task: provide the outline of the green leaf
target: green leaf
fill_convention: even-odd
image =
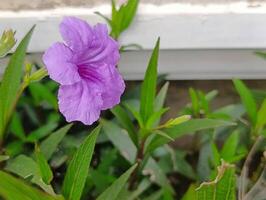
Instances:
[[[157,191],[152,193],[151,195],[145,198],[142,199],[144,200],[157,200],[161,199],[161,197],[163,193],[162,189],[161,189]]]
[[[191,119],[191,116],[189,115],[185,115],[172,119],[168,120],[164,125],[162,125],[163,127],[168,128],[178,125],[187,121]]]
[[[158,111],[155,111],[149,118],[146,124],[146,128],[150,129],[154,127],[155,126],[157,121],[160,120],[161,116],[170,109],[168,108],[162,108]]]
[[[80,146],[74,155],[67,169],[63,184],[63,189],[62,189],[64,197],[69,200],[79,200],[82,194],[83,188],[84,188],[87,177],[90,164],[94,150],[95,145],[98,134],[101,128],[99,125],[98,127],[93,130]]]
[[[253,97],[251,92],[245,85],[241,80],[233,80],[234,85],[236,89],[240,96],[242,102],[245,107],[245,108],[250,119],[252,124],[255,125],[257,120],[257,106],[254,97]]]
[[[9,159],[10,157],[7,155],[0,155],[0,163]]]
[[[54,195],[54,192],[51,186],[44,183],[41,176],[38,165],[37,164],[33,159],[24,155],[20,155],[15,158],[8,161],[6,166],[5,169],[6,170],[15,174],[25,179],[26,179],[30,178],[31,182],[41,187],[42,189],[51,194]]]
[[[128,0],[126,4],[125,2],[117,11],[116,9],[115,0],[112,0],[112,17],[111,21],[105,17],[104,17],[111,26],[112,27],[111,36],[112,36],[116,39],[118,39],[118,38],[122,32],[128,28],[132,21],[136,13],[137,8],[139,1],[140,0]]]
[[[260,132],[262,130],[266,123],[266,100],[265,98],[258,112],[257,116],[257,120],[256,125],[255,127],[256,131]]]
[[[16,41],[14,37],[15,33],[15,31],[9,30],[5,30],[2,35],[0,41],[0,57],[2,57],[6,55],[12,48],[15,45]]]
[[[121,28],[120,32],[121,32],[127,29],[131,23],[136,13],[137,8],[138,6],[139,0],[128,0],[127,4],[124,7],[123,4],[120,10],[123,12],[123,19],[121,21]]]
[[[218,167],[220,164],[221,156],[215,143],[212,141],[211,143],[212,155],[213,163],[215,167]]]
[[[25,140],[26,136],[25,137],[25,132],[23,126],[18,112],[15,112],[13,115],[10,126],[10,130],[13,134],[14,135],[20,139],[23,140]]]
[[[172,127],[170,128],[163,129],[164,132],[172,138],[175,139],[182,136],[186,134],[194,133],[194,132],[206,129],[212,129],[220,127],[228,126],[232,126],[236,124],[231,122],[221,120],[207,119],[193,119],[188,121]],[[152,151],[158,147],[164,144],[170,142],[167,139],[156,136],[155,136],[150,143],[147,149],[147,151],[151,152]]]
[[[169,85],[169,82],[166,82],[160,90],[155,99],[154,106],[154,111],[156,112],[162,109],[163,109],[163,108],[165,101]],[[154,126],[156,126],[160,123],[161,115],[159,119],[158,119],[154,122]]]
[[[155,133],[153,134],[156,134],[160,136],[164,137],[169,140],[173,141],[175,140],[168,135],[162,131],[158,130],[157,130],[153,132]]]
[[[218,172],[217,176],[214,181],[202,183],[199,188],[198,187],[196,191],[197,199],[200,200],[235,200],[236,198],[236,185],[235,168],[234,166],[223,162],[221,166],[218,167]]]
[[[132,193],[128,195],[128,199],[126,200],[134,200],[138,199],[140,195],[144,193],[151,185],[151,182],[147,179],[143,179],[138,185],[137,189],[132,192],[130,192]]]
[[[117,199],[117,197],[122,190],[125,185],[131,174],[137,166],[137,164],[135,164],[122,175],[108,188],[96,199],[99,200],[106,200],[113,199],[113,200]]]
[[[38,146],[36,144],[35,150],[35,154],[39,170],[41,176],[43,181],[44,181],[45,184],[49,185],[51,182],[53,178],[53,174],[51,169],[44,155],[40,150]]]
[[[29,134],[26,140],[29,142],[34,142],[32,143],[36,142],[49,134],[57,127],[57,124],[55,123],[50,123],[48,124],[43,126],[37,129]]]
[[[0,139],[2,138],[15,106],[17,99],[17,95],[19,91],[21,80],[23,72],[24,60],[26,54],[26,50],[35,26],[34,25],[22,40],[11,57],[7,67],[5,70],[1,84],[0,89]]]
[[[101,124],[103,128],[104,132],[117,149],[120,151],[121,155],[127,159],[131,164],[133,164],[135,160],[135,156],[137,152],[136,146],[133,143],[130,139],[127,132],[122,129],[116,124],[110,121],[109,121],[102,119],[101,120]]]
[[[154,103],[156,91],[157,71],[158,60],[159,52],[160,39],[158,39],[155,47],[153,51],[146,71],[144,80],[141,87],[141,94],[140,109],[140,113],[144,122],[145,125],[147,121],[152,114],[154,110]]]
[[[46,139],[41,142],[40,147],[41,151],[44,155],[47,160],[49,160],[54,152],[56,151],[58,145],[62,140],[66,134],[72,126],[74,124],[69,124],[65,126],[56,131],[55,132],[50,134],[50,136],[46,138]]]
[[[61,197],[54,197],[44,193],[39,190],[35,188],[30,186],[23,181],[16,178],[2,171],[0,171],[0,196],[7,200],[55,200],[64,199]]]
[[[126,102],[125,104],[124,102],[124,105],[132,114],[137,121],[140,127],[144,127],[144,123],[142,118],[140,114],[134,107],[135,106],[132,106],[130,102]]]
[[[196,92],[193,88],[189,88],[189,92],[191,100],[192,107],[193,113],[196,117],[198,115],[200,110],[198,96]]]
[[[126,112],[121,106],[118,105],[111,109],[111,112],[115,115],[117,119],[123,127],[124,128],[127,130],[130,137],[133,142],[137,147],[138,143],[138,139],[137,134],[135,130],[134,126],[130,118]]]
[[[264,59],[266,59],[266,52],[256,51],[255,54],[260,57]]]
[[[136,147],[130,139],[126,132],[114,123],[110,121],[104,120],[102,118],[101,122],[104,132],[108,137],[114,146],[119,150],[121,155],[132,164],[135,162],[135,159],[137,151]],[[150,157],[147,162],[147,163],[144,168],[149,175],[153,178],[154,182],[163,187],[167,187],[171,189],[172,189],[168,181],[166,176],[156,162],[152,157]]]
[[[29,85],[29,87],[30,91],[36,102],[37,103],[39,104],[41,100],[45,100],[47,102],[55,109],[57,109],[57,99],[55,95],[44,85],[38,82],[36,82]]]
[[[196,190],[195,192],[196,188],[195,184],[191,184],[185,194],[182,198],[181,200],[196,200]]]
[[[215,98],[218,94],[218,91],[217,90],[213,90],[209,92],[205,95],[206,100],[209,102]]]
[[[222,150],[221,151],[221,158],[228,162],[232,162],[236,155],[239,142],[239,133],[238,131],[234,131],[227,139],[223,146]]]
[[[158,111],[163,108],[163,106],[165,102],[166,97],[169,85],[169,82],[166,82],[160,90],[155,99],[154,106],[154,110],[157,111]]]
[[[196,174],[194,170],[190,164],[185,158],[186,153],[185,155],[183,152],[181,152],[176,150],[175,153],[174,158],[175,158],[174,162],[175,162],[174,170],[187,177],[193,180],[196,178]]]

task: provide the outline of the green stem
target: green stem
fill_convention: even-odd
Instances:
[[[143,139],[141,142],[140,146],[137,152],[136,159],[136,163],[138,164],[134,171],[132,173],[131,177],[129,181],[129,190],[133,190],[134,189],[136,184],[138,180],[138,174],[139,168],[144,157],[144,153],[145,143],[146,139]]]

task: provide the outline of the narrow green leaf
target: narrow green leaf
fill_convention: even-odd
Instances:
[[[266,52],[256,51],[255,54],[260,57],[264,59],[266,59]]]
[[[189,92],[191,100],[192,107],[193,113],[196,117],[199,113],[199,109],[200,109],[199,107],[199,103],[198,96],[196,92],[193,88],[189,88]]]
[[[127,159],[131,164],[133,164],[135,160],[135,156],[137,152],[137,149],[128,135],[128,133],[122,129],[116,124],[110,121],[105,120],[101,119],[101,124],[103,128],[104,132],[117,149],[120,151],[121,155]]]
[[[250,119],[252,124],[255,125],[257,120],[257,106],[254,97],[253,97],[251,92],[241,80],[235,80],[237,79],[233,80],[234,85],[236,89],[240,96],[242,102],[245,107],[245,108]]]
[[[159,110],[154,112],[149,118],[146,124],[146,128],[151,129],[149,128],[154,128],[156,124],[157,121],[160,120],[161,116],[170,109],[168,108],[162,108]]]
[[[258,112],[257,118],[256,127],[255,126],[256,131],[260,132],[262,130],[266,123],[266,100],[265,98]]]
[[[196,188],[195,184],[191,184],[185,194],[182,198],[181,200],[196,200]]]
[[[74,124],[69,124],[61,128],[53,133],[51,133],[49,137],[42,141],[40,145],[41,153],[42,151],[44,155],[47,160],[49,160],[54,152],[56,151],[58,145],[62,140],[66,134],[72,126]]]
[[[120,32],[122,32],[128,28],[135,16],[137,9],[139,1],[140,0],[128,0],[127,4],[120,9],[120,12],[123,12],[123,19],[121,21],[121,28]]]
[[[118,105],[111,109],[111,112],[115,115],[117,119],[123,127],[124,128],[128,131],[129,136],[136,146],[138,145],[138,141],[137,134],[135,130],[135,128],[130,118],[126,112],[121,106]]]
[[[30,83],[29,88],[31,93],[37,103],[39,103],[39,101],[44,100],[48,103],[55,109],[57,109],[57,100],[55,95],[44,85],[38,82],[36,82],[31,84]]]
[[[0,89],[0,139],[2,138],[5,131],[7,125],[10,119],[13,108],[14,109],[17,99],[17,94],[19,90],[21,80],[23,72],[24,60],[26,54],[26,50],[35,26],[34,25],[22,40],[11,57],[7,67],[5,70],[1,84]]]
[[[236,155],[239,142],[239,133],[238,131],[234,131],[227,139],[223,146],[222,150],[221,151],[221,158],[228,162],[232,162]]]
[[[168,89],[169,85],[169,82],[166,82],[160,90],[155,99],[154,106],[154,111],[158,111],[162,109],[164,105]],[[160,119],[162,118],[157,119],[154,123],[154,126],[156,126],[160,123]]]
[[[2,57],[6,55],[12,48],[15,45],[16,41],[14,37],[15,33],[15,31],[11,30],[5,30],[2,35],[0,41],[0,57]]]
[[[154,104],[154,109],[155,111],[159,111],[162,107],[163,109],[163,106],[165,102],[166,97],[169,85],[169,82],[166,82],[160,90],[156,97]]]
[[[215,98],[218,94],[218,91],[217,90],[213,90],[209,92],[205,95],[206,100],[209,102]]]
[[[23,181],[16,178],[2,171],[0,171],[0,196],[7,200],[59,200],[59,199],[63,200],[63,198],[61,197],[54,197],[44,193],[39,190],[35,188],[30,186]]]
[[[19,115],[18,112],[15,112],[13,115],[10,126],[10,130],[14,136],[18,137],[19,139],[24,140],[26,138],[24,129]]]
[[[31,182],[39,186],[45,191],[50,194],[54,195],[54,192],[52,187],[51,186],[44,183],[40,174],[40,171],[37,164],[33,159],[22,154],[13,159],[9,159],[5,168],[5,170],[6,170],[15,174],[25,179],[30,179]]]
[[[160,39],[158,39],[155,47],[153,51],[146,71],[144,80],[141,87],[141,96],[140,109],[140,113],[144,122],[145,124],[153,112],[154,110],[154,103],[156,91],[157,71],[158,60],[159,52]]]
[[[194,133],[194,132],[206,129],[212,129],[225,126],[232,126],[236,124],[231,122],[221,120],[207,119],[193,119],[188,121],[172,127],[170,128],[163,129],[163,131],[171,137],[175,139],[182,136],[186,134]],[[152,151],[158,147],[170,141],[166,139],[156,136],[155,136],[150,143],[147,149],[148,151]]]
[[[101,120],[101,123],[103,127],[104,132],[108,137],[114,146],[119,150],[121,155],[132,164],[135,162],[136,152],[137,154],[137,149],[129,137],[127,133],[114,123],[110,121],[105,120]],[[172,190],[171,186],[170,186],[166,176],[161,169],[154,159],[150,157],[147,162],[144,168],[149,175],[153,178],[154,182],[163,187],[167,187],[171,190]]]
[[[164,125],[162,125],[163,127],[168,128],[178,125],[187,121],[191,119],[191,116],[189,115],[185,115],[172,119],[168,120]]]
[[[137,121],[140,127],[144,127],[144,123],[142,118],[139,112],[136,110],[135,109],[132,105],[128,103],[124,103],[124,106],[130,111]]]
[[[99,200],[109,200],[111,199],[116,200],[117,198],[117,197],[122,190],[125,185],[131,174],[137,166],[137,164],[135,164],[122,175],[108,188],[96,199]]]
[[[8,160],[10,157],[7,155],[0,155],[0,162],[2,162]]]
[[[29,142],[36,142],[40,139],[41,139],[51,133],[57,126],[57,124],[55,123],[50,123],[48,124],[43,126],[37,129],[29,134],[26,140]]]
[[[93,130],[80,146],[74,155],[67,169],[63,184],[63,189],[62,189],[64,197],[69,200],[79,200],[82,194],[83,188],[84,188],[87,177],[90,164],[94,150],[95,145],[98,134],[101,128],[99,125],[98,127]]]
[[[212,158],[214,166],[217,167],[220,165],[221,157],[221,156],[215,143],[212,141],[211,144],[212,154]]]
[[[150,196],[143,198],[143,200],[157,200],[161,199],[163,193],[162,189],[159,190],[151,194]]]
[[[41,176],[43,181],[44,181],[45,184],[49,185],[53,178],[53,174],[51,169],[44,155],[40,150],[38,146],[36,144],[35,150],[35,154],[39,170]]]
[[[160,136],[164,137],[169,140],[174,141],[174,139],[162,131],[158,130],[157,130],[153,132],[155,133],[153,134],[156,134]]]
[[[235,168],[234,166],[223,162],[221,166],[218,167],[218,174],[214,181],[202,183],[199,188],[197,188],[196,194],[198,200],[235,200],[236,198],[236,185]]]

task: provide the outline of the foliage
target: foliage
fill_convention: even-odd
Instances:
[[[236,192],[241,199],[260,199],[265,196],[265,153],[266,97],[265,92],[250,90],[243,81],[234,79],[233,83],[241,102],[214,109],[212,104],[219,95],[217,90],[206,92],[191,88],[187,91],[191,101],[172,117],[168,118],[168,111],[174,109],[164,106],[168,91],[169,83],[158,77],[158,71],[160,39],[158,39],[151,54],[143,81],[131,90],[126,90],[120,104],[104,113],[99,121],[90,127],[85,127],[76,122],[70,124],[65,122],[58,111],[58,104],[56,96],[58,85],[47,78],[47,72],[45,68],[35,63],[25,63],[26,49],[33,31],[34,26],[22,40],[12,55],[1,80],[0,93],[0,194],[1,198],[13,200],[22,199],[67,199],[71,200],[100,199],[124,199],[128,200],[139,199],[149,200],[164,199],[180,199],[185,200],[208,199],[236,199]],[[139,1],[129,0],[118,8],[116,3],[112,0],[112,13],[111,20],[105,17],[111,28],[111,35],[118,41],[121,34],[127,29],[134,19]],[[0,56],[4,55],[11,49],[15,42],[13,31],[6,31],[0,41]],[[184,139],[187,145],[183,147],[176,146],[174,141]],[[261,56],[265,57],[263,53],[257,53]]]

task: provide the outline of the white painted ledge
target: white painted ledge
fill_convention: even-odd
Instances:
[[[159,35],[161,38],[161,45],[160,72],[169,74],[169,79],[228,79],[235,77],[250,79],[257,79],[266,78],[266,62],[253,55],[253,49],[266,49],[266,4],[262,4],[255,6],[240,2],[237,3],[201,6],[197,5],[179,4],[169,4],[160,6],[150,5],[141,5],[138,12],[136,19],[128,31],[123,34],[121,40],[121,44],[137,43],[143,45],[144,51],[130,52],[123,54],[120,65],[120,69],[127,79],[139,79],[143,77],[149,53]],[[100,17],[94,14],[95,10],[107,15],[111,14],[109,5],[103,5],[95,8],[64,8],[49,10],[12,12],[10,11],[0,11],[0,32],[9,27],[17,30],[17,38],[20,39],[33,24],[38,24],[29,47],[29,52],[42,52],[50,46],[55,41],[61,40],[58,29],[58,26],[63,16],[70,15],[78,16],[85,19],[92,24],[103,21]]]

